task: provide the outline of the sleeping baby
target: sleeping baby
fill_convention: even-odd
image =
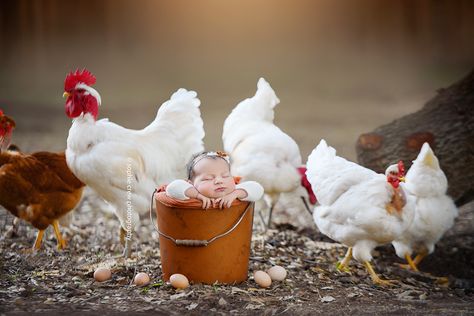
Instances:
[[[229,208],[235,199],[246,201],[254,202],[260,199],[263,195],[264,191],[262,186],[258,183],[254,181],[247,181],[237,184],[230,170],[230,161],[227,153],[219,152],[203,152],[195,155],[187,165],[188,180],[175,180],[166,186],[166,194],[173,198],[181,200],[186,200],[190,198],[201,200],[203,209],[214,208]]]

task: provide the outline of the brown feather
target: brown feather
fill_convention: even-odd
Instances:
[[[84,184],[75,177],[67,166],[64,153],[56,153],[40,152],[29,155],[20,153],[2,152],[0,156],[0,203],[14,215],[29,222],[38,229],[45,229],[55,220],[72,210],[80,200]]]

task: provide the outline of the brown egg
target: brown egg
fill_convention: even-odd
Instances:
[[[171,285],[175,288],[178,289],[184,289],[188,287],[189,286],[189,282],[186,276],[185,276],[181,274],[174,274],[172,275],[171,275],[169,280]]]
[[[111,277],[111,273],[110,269],[106,268],[98,268],[94,273],[94,279],[99,282],[101,282],[109,280]]]
[[[259,270],[254,273],[254,279],[255,281],[260,287],[265,288],[269,287],[271,285],[272,281],[270,277],[266,272]]]
[[[144,286],[150,283],[150,278],[147,273],[145,273],[141,272],[136,275],[134,279],[134,284],[138,286]]]
[[[286,278],[287,274],[287,271],[282,267],[277,265],[275,266],[274,266],[267,271],[268,274],[273,281],[282,281]]]

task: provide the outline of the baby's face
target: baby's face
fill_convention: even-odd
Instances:
[[[211,158],[203,158],[195,164],[193,168],[195,176],[194,175],[193,183],[194,187],[203,195],[210,198],[217,198],[222,197],[234,191],[235,189],[235,183],[230,171],[230,167],[226,161],[220,158],[213,159]]]

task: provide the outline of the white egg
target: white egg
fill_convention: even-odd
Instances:
[[[181,274],[174,274],[172,275],[171,275],[169,280],[171,285],[175,288],[180,289],[184,289],[188,287],[189,286],[189,282],[186,276],[185,276]]]
[[[111,277],[111,273],[110,269],[106,268],[98,268],[94,273],[94,279],[99,282],[101,282],[109,280]]]
[[[141,272],[136,275],[134,279],[134,284],[138,286],[144,286],[150,283],[150,278],[148,275],[148,274]]]
[[[282,281],[286,278],[287,274],[287,271],[282,267],[277,265],[275,266],[274,266],[267,271],[268,274],[273,281]]]
[[[266,288],[270,286],[272,282],[271,278],[270,277],[266,272],[260,270],[255,272],[254,273],[254,279],[257,284],[261,287]]]

